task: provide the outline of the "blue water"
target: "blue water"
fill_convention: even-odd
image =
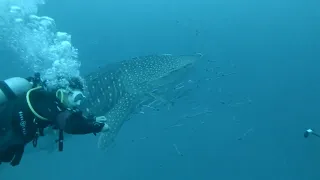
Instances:
[[[151,111],[136,116],[125,124],[116,140],[116,144],[108,153],[100,152],[96,147],[96,137],[89,135],[76,137],[66,143],[64,152],[48,154],[42,152],[29,154],[24,157],[20,166],[3,170],[0,175],[1,179],[28,179],[65,180],[73,179],[160,180],[166,179],[201,180],[215,179],[228,180],[234,179],[253,180],[303,180],[320,178],[319,164],[320,140],[315,137],[303,139],[303,132],[308,128],[319,129],[320,87],[319,79],[320,39],[320,1],[284,0],[201,0],[197,1],[159,0],[152,1],[142,0],[103,1],[99,0],[86,1],[64,0],[54,0],[39,8],[39,13],[54,18],[58,28],[71,34],[73,45],[79,49],[79,58],[82,63],[81,74],[93,71],[96,67],[136,56],[160,53],[182,54],[203,53],[205,62],[198,65],[197,71],[192,74],[192,79],[200,80],[198,88],[194,89],[187,99],[178,100],[171,110],[163,108],[158,112]],[[28,76],[28,72],[17,67],[15,63],[10,64],[9,59],[19,58],[7,49],[2,49],[0,66],[1,78],[19,75]],[[203,114],[190,119],[183,116],[196,114],[206,109],[212,110],[212,114]],[[179,120],[183,126],[166,129]],[[13,72],[9,65],[21,72]],[[221,77],[221,72],[227,75]]]

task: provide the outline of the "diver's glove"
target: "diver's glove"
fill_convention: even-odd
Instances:
[[[109,125],[105,123],[107,120],[108,119],[104,116],[97,116],[99,117],[95,117],[96,122],[103,123],[104,123],[104,125],[102,129],[101,128],[101,132],[106,132],[110,130],[110,129]]]
[[[110,128],[108,124],[106,124],[107,118],[104,116],[97,116],[97,117],[92,115],[91,113],[91,115],[87,116],[91,118],[88,119],[92,119],[93,123],[98,125],[98,123],[100,127],[102,123],[103,124],[105,125],[101,128],[100,132],[105,132],[109,131]],[[95,135],[96,137],[96,133],[92,133]]]
[[[110,129],[109,125],[105,123],[104,124],[104,125],[102,129],[101,128],[101,132],[108,132]]]
[[[98,122],[106,122],[107,120],[108,119],[104,116],[97,116],[99,117],[95,117],[95,121]]]

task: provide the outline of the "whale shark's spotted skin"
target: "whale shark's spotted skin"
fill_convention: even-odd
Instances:
[[[142,102],[155,97],[149,95],[154,91],[170,85],[176,83],[179,79],[185,75],[195,62],[201,58],[201,55],[178,56],[168,55],[150,55],[133,58],[133,59],[112,64],[100,69],[96,72],[92,73],[85,77],[87,93],[87,101],[82,104],[83,109],[86,109],[86,112],[94,114],[98,116],[104,114],[107,118],[107,123],[110,127],[110,131],[101,134],[99,138],[99,148],[104,149],[111,145],[114,139],[124,122],[129,119],[135,110],[140,106]]]

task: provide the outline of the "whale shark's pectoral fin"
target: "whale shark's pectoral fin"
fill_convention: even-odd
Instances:
[[[118,103],[109,111],[105,114],[107,121],[105,123],[109,125],[110,129],[108,132],[102,133],[100,134],[98,144],[98,148],[103,150],[107,150],[108,147],[113,144],[114,140],[120,129],[125,121],[129,119],[132,114],[134,110],[135,105],[133,96],[132,96],[128,94],[125,95],[119,99]]]

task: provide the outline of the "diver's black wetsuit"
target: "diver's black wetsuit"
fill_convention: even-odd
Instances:
[[[30,103],[35,111],[33,112],[28,105],[26,96],[22,96],[8,102],[0,114],[0,162],[11,162],[11,165],[14,166],[19,164],[24,151],[24,148],[26,144],[36,139],[41,129],[51,126],[55,127],[69,134],[80,134],[97,133],[101,131],[105,123],[96,122],[94,118],[88,118],[83,116],[81,112],[65,108],[63,104],[59,102],[55,95],[44,90],[39,89],[31,92],[29,96]],[[34,112],[45,118],[48,120],[43,120],[39,119]]]

